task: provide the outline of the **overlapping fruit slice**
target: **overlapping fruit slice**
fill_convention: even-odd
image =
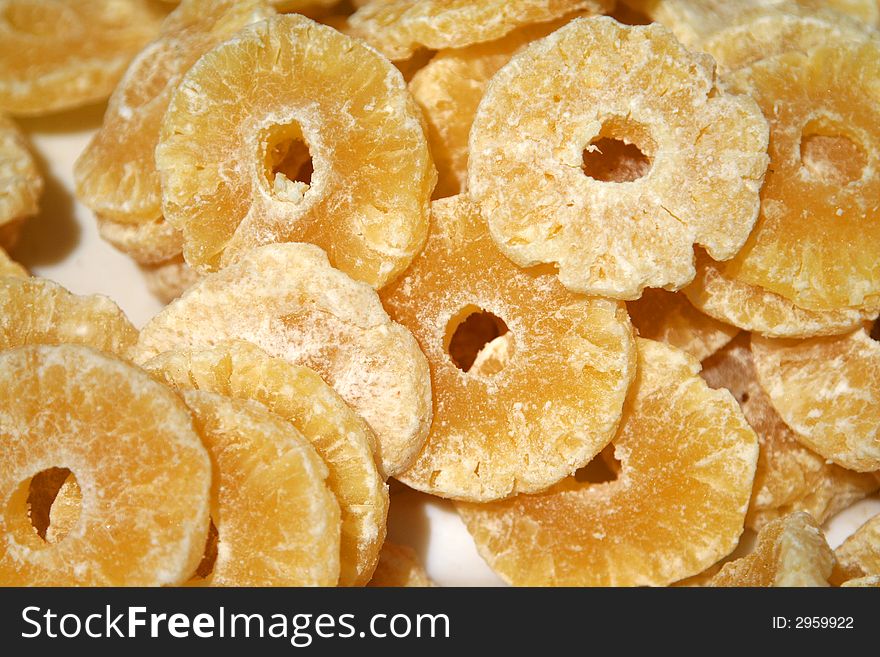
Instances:
[[[428,576],[413,549],[409,547],[392,543],[386,541],[382,547],[379,557],[378,565],[368,586],[373,587],[431,587],[435,585]]]
[[[38,213],[38,201],[43,188],[43,179],[23,135],[13,122],[0,113],[0,247],[10,248],[16,240],[20,223],[26,217]]]
[[[27,277],[28,275],[27,271],[18,263],[11,259],[5,251],[0,246],[0,276],[4,277],[8,276],[13,277]]]
[[[837,561],[832,580],[838,582],[845,582],[865,578],[880,577],[880,514],[870,519],[861,526],[836,549],[834,553]],[[878,586],[877,582],[869,585]]]

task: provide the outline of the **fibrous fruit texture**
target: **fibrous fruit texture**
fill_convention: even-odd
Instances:
[[[368,586],[373,587],[430,587],[434,585],[425,571],[413,549],[407,546],[398,545],[386,541],[381,550],[376,570]]]
[[[10,248],[16,240],[18,224],[25,218],[38,212],[38,201],[43,189],[43,180],[36,163],[21,132],[11,120],[0,114],[0,247]]]
[[[880,577],[880,514],[870,519],[861,526],[834,551],[837,562],[833,576],[834,581],[843,582],[863,578]]]

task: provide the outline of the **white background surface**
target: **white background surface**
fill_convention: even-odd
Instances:
[[[39,216],[26,223],[19,243],[12,255],[33,273],[57,281],[77,294],[100,293],[109,296],[123,309],[136,326],[142,327],[163,305],[148,293],[139,269],[128,259],[100,239],[90,211],[74,200],[72,168],[75,160],[101,122],[104,106],[97,106],[42,119],[20,120],[20,124],[29,135],[47,181]],[[418,493],[392,482],[392,500],[388,534],[391,541],[412,546],[421,555],[430,575],[439,585],[494,585],[502,583],[479,557],[472,541],[450,503]],[[880,498],[876,495],[853,506],[826,524],[828,542],[834,547],[868,518],[880,512]]]

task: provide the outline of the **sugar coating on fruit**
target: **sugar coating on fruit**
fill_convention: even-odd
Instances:
[[[457,507],[484,558],[501,577],[515,585],[621,586],[630,585],[665,585],[703,571],[733,550],[742,531],[755,470],[758,448],[757,439],[728,391],[711,390],[698,375],[699,364],[685,353],[657,342],[638,339],[639,371],[613,445],[622,467],[616,481],[591,485],[571,477],[545,492],[482,505],[459,503]]]
[[[669,292],[661,289],[646,289],[639,300],[627,302],[627,309],[633,324],[640,337],[660,341],[685,351],[699,361],[704,360],[722,348],[734,338],[739,331],[735,326],[719,321],[699,311],[680,293]]]
[[[160,5],[149,0],[3,0],[0,4],[0,110],[19,115],[39,115],[80,106],[107,98],[122,75],[128,63],[143,46],[158,33],[160,24],[166,12]]]
[[[731,259],[744,244],[757,218],[760,189],[767,163],[768,126],[753,99],[722,93],[715,85],[712,59],[688,52],[662,25],[625,26],[608,17],[579,18],[521,51],[493,77],[478,108],[470,136],[467,188],[484,213],[497,246],[520,266],[555,263],[562,283],[573,291],[630,300],[638,298],[645,287],[681,288],[695,277],[693,245],[704,246],[717,260]]]
[[[185,390],[182,394],[211,458],[214,474],[211,515],[217,534],[217,555],[209,573],[194,582],[215,586],[334,586],[338,582],[340,546],[340,516],[338,504],[326,484],[327,468],[310,444],[291,423],[272,413],[260,403],[231,399],[225,396],[199,390]]]
[[[845,39],[805,52],[794,52],[763,59],[726,77],[727,87],[753,96],[764,112],[771,128],[770,165],[761,194],[761,213],[754,230],[743,250],[721,268],[725,276],[774,292],[804,308],[823,310],[866,307],[875,303],[880,290],[880,269],[876,264],[880,256],[880,172],[880,42],[873,38],[857,45]]]
[[[77,196],[83,203],[105,219],[125,223],[138,223],[158,220],[162,214],[162,194],[154,155],[164,114],[173,92],[186,72],[207,50],[230,37],[245,25],[270,17],[274,12],[265,0],[223,0],[207,3],[196,0],[186,0],[164,21],[160,35],[135,57],[112,95],[100,129],[77,160],[74,170]]]
[[[594,14],[611,9],[614,3],[609,0],[489,0],[476,3],[468,0],[373,0],[360,8],[348,19],[352,34],[365,40],[392,60],[406,59],[421,47],[437,50],[448,48],[460,48],[500,38],[519,27],[553,20],[574,12]]]
[[[211,463],[184,404],[172,391],[129,364],[82,346],[23,346],[0,353],[0,414],[4,418],[0,454],[0,577],[6,585],[80,586],[153,586],[181,584],[198,566],[208,528]],[[75,475],[83,495],[78,519],[63,540],[51,545],[37,534],[28,516],[27,501],[31,478],[52,467],[67,468]]]
[[[17,222],[38,212],[38,201],[43,189],[43,178],[29,149],[24,136],[15,124],[0,113],[0,225]]]
[[[832,581],[841,582],[869,577],[880,577],[880,514],[867,521],[862,525],[837,548],[834,553],[837,561]],[[877,584],[866,584],[876,586]]]
[[[846,468],[859,472],[880,471],[880,343],[872,339],[863,328],[847,335],[803,340],[774,340],[752,336],[752,351],[759,382],[782,419],[796,434],[802,443],[825,458]]]
[[[727,388],[737,400],[747,420],[758,436],[760,448],[754,484],[746,522],[747,527],[758,530],[770,521],[796,511],[807,511],[820,523],[880,488],[880,480],[871,473],[858,473],[842,468],[802,445],[800,439],[782,420],[758,382],[751,353],[749,334],[743,333],[726,347],[704,362],[702,376],[712,388]]]
[[[28,276],[27,271],[18,263],[11,259],[4,249],[0,248],[0,277],[18,277],[23,278]]]
[[[382,547],[379,557],[378,565],[368,586],[373,587],[431,587],[435,586],[434,582],[429,578],[415,551],[410,547],[396,544],[386,541]]]
[[[180,232],[161,217],[153,221],[147,221],[135,224],[118,222],[96,215],[98,230],[101,237],[119,251],[129,256],[138,264],[150,266],[159,264],[176,258],[181,255],[183,247],[183,238]]]
[[[249,253],[239,262],[204,278],[156,316],[142,331],[136,354],[140,363],[172,348],[182,346],[209,347],[228,339],[248,340],[273,356],[314,369],[369,425],[377,435],[382,475],[392,476],[405,470],[415,459],[425,441],[431,422],[431,395],[429,365],[409,330],[390,320],[374,290],[331,267],[323,250],[310,244],[287,243],[261,247]]]
[[[807,512],[797,512],[770,522],[759,531],[754,550],[749,555],[725,564],[718,573],[706,585],[717,587],[827,587],[834,562],[834,556],[815,520]]]
[[[857,328],[865,321],[876,316],[877,312],[848,308],[833,310],[810,310],[802,308],[780,295],[725,275],[722,266],[701,252],[697,258],[697,274],[693,282],[682,290],[687,299],[702,312],[718,320],[767,337],[790,338],[801,338],[848,333]]]
[[[137,342],[138,332],[117,305],[110,299],[100,295],[76,296],[56,283],[45,279],[0,276],[0,351],[26,345],[39,345],[78,344],[127,358]]]
[[[185,259],[199,269],[214,269],[236,261],[254,247],[268,243],[300,241],[314,243],[326,250],[334,266],[378,289],[403,271],[424,243],[428,225],[429,200],[436,178],[419,112],[398,70],[386,59],[365,44],[299,15],[283,15],[254,25],[205,54],[187,74],[174,93],[165,117],[156,157],[163,193],[165,219],[183,232]]]
[[[366,423],[311,369],[269,356],[259,348],[246,342],[228,342],[203,350],[177,349],[162,354],[144,364],[144,368],[175,389],[195,389],[224,395],[231,398],[258,402],[289,422],[309,441],[328,468],[327,485],[339,503],[341,515],[341,546],[339,586],[363,585],[370,579],[384,541],[388,506],[388,491],[375,463],[376,438]]]
[[[542,491],[585,465],[610,442],[620,420],[625,397],[635,372],[635,347],[632,329],[622,304],[607,300],[586,298],[567,292],[552,273],[521,270],[497,250],[475,206],[462,196],[435,201],[432,206],[432,231],[424,250],[403,277],[381,292],[381,299],[392,318],[412,330],[430,364],[434,404],[433,423],[429,439],[412,468],[396,477],[411,487],[439,496],[470,501],[490,501],[518,493]],[[490,352],[481,352],[480,347],[506,335]]]

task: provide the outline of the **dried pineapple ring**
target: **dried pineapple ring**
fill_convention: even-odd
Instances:
[[[792,428],[802,443],[822,456],[846,468],[859,472],[880,471],[880,343],[871,339],[863,328],[848,335],[799,341],[770,339],[753,336],[752,351],[759,382],[768,395],[773,406],[787,425]]]
[[[22,133],[12,121],[0,114],[0,226],[3,230],[0,234],[0,246],[10,248],[17,237],[17,225],[25,218],[38,212],[38,201],[43,189],[43,179]]]
[[[389,494],[374,460],[375,438],[371,430],[314,371],[268,355],[248,342],[229,342],[207,350],[177,350],[164,353],[144,364],[144,368],[176,389],[192,388],[224,395],[233,399],[252,400],[263,404],[271,411],[293,424],[312,445],[329,469],[327,484],[339,503],[342,521],[339,584],[343,586],[363,585],[368,581],[375,567],[384,538]]]
[[[70,472],[62,483],[50,507],[49,522],[46,532],[45,539],[47,543],[56,543],[66,537],[75,526],[79,518],[82,501],[82,493],[75,476]]]
[[[0,277],[4,277],[8,276],[13,277],[27,277],[28,275],[27,271],[19,264],[10,258],[6,252],[0,247]]]
[[[155,221],[136,224],[119,223],[96,216],[98,228],[101,237],[119,251],[128,255],[139,264],[154,265],[162,263],[181,255],[183,246],[182,234],[161,218]]]
[[[373,587],[431,587],[435,586],[425,571],[413,549],[407,546],[398,545],[386,541],[382,547],[375,572],[368,586]]]
[[[833,578],[834,581],[846,581],[859,578],[880,576],[880,514],[870,519],[861,526],[835,550],[837,562]]]
[[[523,46],[538,38],[545,37],[566,23],[567,19],[521,27],[500,39],[463,48],[442,50],[411,78],[409,88],[426,119],[428,139],[435,165],[438,171],[438,183],[433,193],[436,198],[446,197],[466,191],[469,133],[478,105],[492,76]]]
[[[467,0],[374,0],[358,9],[348,20],[352,34],[365,40],[392,60],[407,59],[418,49],[423,47],[435,50],[446,48],[459,48],[500,38],[521,26],[553,20],[573,12],[598,13],[611,9],[613,0],[487,0],[477,3]]]
[[[283,15],[250,27],[202,57],[177,88],[167,111],[155,159],[161,176],[165,218],[184,233],[184,255],[192,267],[214,269],[241,258],[250,248],[271,242],[306,241],[324,247],[335,267],[378,288],[393,279],[408,265],[424,243],[430,197],[436,178],[418,111],[398,71],[386,59],[362,43],[299,15]],[[231,111],[229,97],[247,99]]]
[[[158,32],[160,23],[167,11],[147,0],[1,0],[0,5],[0,109],[19,115],[37,115],[72,108],[105,99],[111,92],[131,58]]]
[[[211,512],[218,539],[216,560],[204,571],[204,560],[194,582],[217,586],[335,586],[339,576],[340,532],[340,512],[335,499],[325,483],[327,468],[307,440],[289,423],[255,402],[240,401],[204,391],[188,390],[182,393],[210,455],[215,474]]]
[[[185,406],[173,392],[132,366],[83,346],[25,346],[0,353],[0,414],[3,418],[0,443],[0,579],[7,585],[150,585],[177,584],[187,579],[198,565],[207,534],[211,475],[210,461]],[[83,493],[79,518],[64,540],[50,546],[37,535],[27,515],[28,484],[33,476],[50,467],[67,467],[75,474]]]
[[[803,446],[793,431],[783,422],[758,383],[751,353],[749,334],[743,333],[731,343],[704,363],[702,376],[712,388],[727,388],[738,401],[748,422],[758,435],[760,448],[753,490],[746,522],[747,527],[759,530],[770,521],[796,511],[807,511],[820,523],[880,488],[880,481],[873,474],[853,472],[832,463]]]
[[[840,584],[841,587],[880,587],[880,576],[870,576],[848,580]]]
[[[564,290],[552,274],[523,271],[499,253],[475,207],[460,195],[432,203],[432,231],[425,249],[402,278],[381,292],[382,300],[392,318],[412,330],[430,363],[434,401],[434,420],[427,444],[412,467],[396,477],[410,487],[444,497],[472,501],[490,501],[518,493],[542,491],[586,464],[610,442],[619,423],[626,394],[635,372],[635,350],[632,330],[622,303],[581,297]],[[470,366],[478,349],[497,335],[496,321],[485,313],[497,316],[512,335],[506,364],[499,361],[496,372],[475,373]],[[464,343],[471,329],[478,339]]]
[[[314,245],[290,243],[261,247],[247,254],[241,261],[203,279],[156,316],[141,332],[137,358],[139,363],[177,346],[209,347],[227,339],[243,339],[263,348],[268,354],[315,369],[368,424],[378,436],[382,474],[393,476],[411,465],[425,441],[431,422],[431,395],[429,366],[410,332],[389,319],[374,291],[331,267],[324,252]]]
[[[267,18],[275,13],[265,0],[219,0],[208,3],[197,0],[185,0],[164,22],[159,37],[138,54],[131,64],[111,97],[101,128],[77,160],[74,170],[77,197],[103,219],[123,223],[153,222],[161,217],[162,194],[154,155],[164,114],[173,93],[183,76],[202,54],[250,23]]]
[[[758,193],[766,166],[767,124],[751,98],[721,94],[714,85],[711,58],[688,53],[661,25],[626,27],[607,17],[575,20],[520,52],[494,76],[480,104],[471,132],[468,171],[470,193],[478,202],[499,248],[520,266],[556,262],[562,284],[574,291],[627,299],[637,299],[645,287],[679,288],[694,279],[694,243],[704,246],[719,261],[733,256],[745,242],[757,216]],[[600,171],[594,170],[593,155],[607,144],[622,156]],[[623,69],[622,75],[609,77],[606,71]]]
[[[875,200],[880,196],[880,68],[880,40],[872,39],[860,44],[842,41],[811,50],[808,54],[793,52],[759,61],[728,76],[728,87],[751,93],[767,115],[771,128],[771,164],[761,195],[761,211],[757,225],[741,253],[721,267],[722,275],[772,291],[806,309],[829,310],[875,306],[880,290],[880,207]]]
[[[797,512],[769,523],[759,532],[754,550],[749,555],[725,564],[718,573],[707,582],[706,586],[723,587],[826,587],[832,571],[834,556],[816,522],[807,512]]]
[[[692,283],[682,290],[694,306],[707,315],[745,330],[758,333],[766,337],[801,338],[848,333],[878,313],[874,312],[847,308],[837,310],[819,311],[803,309],[781,296],[758,287],[724,276],[721,271],[722,266],[700,253],[697,259],[697,275]]]
[[[699,361],[706,359],[728,344],[739,332],[738,328],[717,320],[695,309],[682,294],[658,289],[645,290],[640,300],[627,302],[627,309],[633,324],[641,337],[662,342],[683,350]]]
[[[188,266],[181,255],[167,261],[153,265],[139,265],[147,286],[152,294],[165,304],[169,303],[180,296],[203,277]]]
[[[36,278],[0,277],[0,351],[26,345],[54,345],[68,343],[82,345],[127,358],[137,342],[138,332],[115,303],[108,298],[98,295],[76,296],[52,281]]]
[[[622,467],[617,481],[598,484],[582,483],[572,476],[546,492],[483,505],[460,503],[456,504],[483,557],[503,578],[516,585],[663,585],[700,573],[735,548],[742,530],[757,459],[757,438],[744,419],[734,399],[725,391],[713,391],[698,377],[699,364],[684,353],[660,343],[638,339],[639,371],[614,446]]]

